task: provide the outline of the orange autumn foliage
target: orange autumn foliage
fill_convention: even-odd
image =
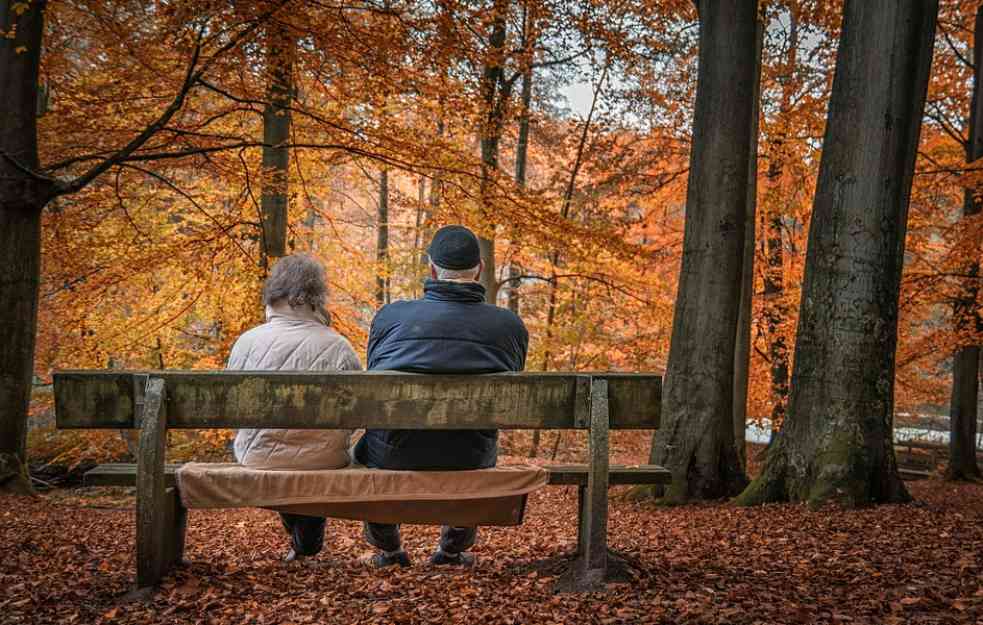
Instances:
[[[292,108],[288,247],[319,257],[329,269],[332,323],[362,351],[375,306],[376,275],[389,276],[390,299],[419,296],[426,235],[435,225],[459,221],[498,239],[499,305],[506,305],[508,265],[521,266],[520,311],[532,334],[529,367],[567,370],[660,371],[667,357],[681,248],[696,61],[696,15],[690,0],[637,0],[576,6],[544,0],[511,3],[504,62],[507,80],[534,66],[528,185],[522,189],[512,180],[520,106],[516,87],[505,109],[499,169],[482,206],[477,138],[483,123],[479,73],[488,56],[489,13],[478,3],[393,1],[384,5],[356,2],[337,10],[301,3],[273,14],[297,39]],[[77,194],[57,200],[44,217],[44,266],[35,374],[43,384],[54,368],[221,368],[234,338],[261,319],[260,221],[262,116],[268,79],[260,35],[223,50],[223,35],[245,17],[276,7],[272,2],[215,3],[64,0],[48,6],[42,72],[47,100],[40,121],[41,162],[59,176],[78,171],[90,158],[116,150],[155,118],[179,90],[196,40],[205,39],[212,69],[189,93],[179,112],[150,143]],[[771,0],[760,8],[767,27],[763,55],[758,180],[758,221],[748,416],[757,421],[770,417],[777,399],[771,374],[772,344],[782,336],[791,354],[812,199],[838,38],[840,2]],[[983,221],[958,219],[964,186],[983,183],[983,171],[966,171],[960,139],[968,105],[973,2],[944,0],[911,210],[902,300],[897,379],[898,410],[945,402],[948,360],[955,344],[982,338],[954,335],[949,319],[957,269],[982,246]],[[375,250],[379,168],[390,169],[389,259],[378,263]],[[780,225],[782,291],[765,296],[767,220]],[[570,84],[597,95],[598,109],[590,121],[566,108]],[[524,5],[533,25],[531,49],[521,41],[520,7]],[[786,312],[772,329],[767,316],[776,305]],[[555,288],[555,317],[546,315]]]

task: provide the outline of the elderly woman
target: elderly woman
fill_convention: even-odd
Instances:
[[[266,322],[242,334],[234,345],[226,367],[230,370],[321,371],[361,370],[360,360],[347,340],[330,328],[324,308],[327,292],[324,267],[307,255],[295,254],[281,259],[274,267],[264,286],[263,299],[266,309]],[[235,457],[239,463],[250,468],[275,470],[294,469],[322,470],[342,468],[349,464],[350,431],[328,430],[242,429],[237,432],[234,444]],[[290,561],[317,554],[323,547],[325,518],[281,513],[282,521],[291,537],[292,547],[286,558]]]

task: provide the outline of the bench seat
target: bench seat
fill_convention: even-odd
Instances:
[[[233,464],[192,463],[179,472],[180,465],[166,465],[164,475],[165,487],[174,491],[176,504],[189,509],[262,507],[282,512],[382,523],[445,524],[460,526],[508,526],[522,523],[528,493],[544,485],[577,485],[581,496],[588,480],[588,465],[556,465],[552,467],[512,466],[465,472],[423,472],[401,471],[383,472],[358,466],[330,471],[256,471]],[[131,486],[137,483],[136,464],[118,465],[108,464],[94,468],[85,475],[85,485]],[[609,484],[666,483],[670,473],[658,466],[641,467],[612,467]]]
[[[672,477],[667,469],[656,465],[611,465],[609,469],[609,485],[637,485],[668,484]],[[85,473],[83,480],[84,486],[127,486],[132,487],[136,485],[136,464],[131,463],[100,464]],[[588,465],[584,464],[545,465],[549,474],[548,485],[567,485],[586,486],[588,478]],[[167,464],[164,471],[166,487],[171,488],[176,486],[174,474],[180,464]]]

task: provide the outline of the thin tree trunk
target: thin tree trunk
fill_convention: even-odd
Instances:
[[[566,221],[569,217],[577,178],[582,165],[590,129],[599,99],[610,65],[608,64],[604,69],[592,97],[592,102],[580,136],[575,161],[570,174],[564,196],[564,203],[561,209],[561,218]],[[545,346],[542,371],[550,370],[552,353],[551,346],[552,332],[556,314],[558,282],[557,271],[560,261],[560,251],[555,249],[550,252],[549,302],[547,310]]]
[[[262,247],[262,258],[265,265],[270,257],[279,257],[286,254],[289,187],[289,149],[284,146],[290,142],[292,78],[295,41],[285,25],[273,21],[269,28],[267,63],[268,78],[267,101],[263,114],[264,126],[264,145],[262,153],[263,179],[261,205],[263,230]]]
[[[440,206],[443,183],[437,171],[431,181],[428,199],[428,207],[424,212],[421,219],[421,232],[420,236],[421,244],[420,263],[425,275],[428,276],[429,255],[426,251],[434,233],[434,218]],[[442,115],[437,124],[437,137],[443,137],[445,127]]]
[[[764,26],[760,21],[756,23],[755,69],[753,78],[754,98],[752,107],[750,156],[749,161],[745,226],[740,301],[735,349],[733,421],[735,446],[742,469],[746,471],[746,448],[747,402],[749,378],[751,334],[751,313],[754,285],[755,232],[757,196],[757,174],[761,56],[763,43]]]
[[[682,262],[662,404],[662,423],[653,440],[651,460],[669,469],[673,477],[665,494],[670,503],[695,498],[717,498],[738,493],[747,482],[735,449],[733,421],[735,341],[739,311],[754,94],[757,0],[736,0],[729,2],[699,1],[700,30],[699,68],[688,186]]]
[[[389,302],[389,200],[388,169],[383,168],[380,173],[377,224],[377,266],[376,289],[376,303],[378,309]]]
[[[491,238],[479,237],[479,246],[480,254],[483,264],[479,279],[480,284],[485,288],[486,298],[486,302],[495,305],[497,301],[498,288],[497,283],[497,276],[495,264],[496,252],[496,242],[493,235]]]
[[[27,4],[26,11],[18,14],[7,0],[0,0],[0,31],[14,34],[14,38],[0,37],[0,150],[0,489],[16,492],[32,492],[26,466],[27,421],[32,388],[41,254],[41,217],[43,208],[51,196],[51,184],[26,172],[38,170],[37,126],[38,80],[45,2],[36,0]]]
[[[850,506],[910,499],[897,470],[893,444],[893,403],[898,306],[909,198],[933,48],[938,5],[935,0],[846,0],[840,43],[810,229],[788,414],[769,452],[762,474],[738,497],[738,503],[753,504],[770,501],[803,500],[815,506],[831,500]]]
[[[978,414],[980,346],[976,344],[960,345],[955,354],[953,362],[953,378],[950,402],[950,451],[946,477],[953,480],[974,480],[983,477],[977,460],[976,445]],[[983,66],[983,42],[979,41],[983,33],[983,4],[977,10],[975,22],[974,63],[974,75],[971,110],[969,120],[969,140],[966,146],[966,161],[971,163],[983,156],[983,137],[978,128],[979,121],[983,116],[983,99],[980,95]],[[977,254],[965,269],[966,274],[970,276],[963,285],[963,295],[954,306],[953,317],[957,332],[961,335],[969,334],[979,336],[983,330],[983,326],[977,301],[979,293],[978,280],[980,265]],[[975,195],[980,190],[967,188],[964,192],[963,216],[966,218],[980,214],[982,202]]]
[[[521,190],[525,190],[527,177],[528,150],[533,71],[531,61],[523,73],[520,100],[521,100],[515,160],[515,185]],[[515,258],[517,233],[517,229],[513,228],[513,233],[510,239],[511,252],[508,270],[509,276],[507,292],[507,308],[518,316],[520,312],[520,278],[522,271]],[[522,12],[522,48],[527,51],[531,46],[530,33],[530,19],[527,6],[524,1]],[[529,457],[533,458],[537,457],[541,440],[541,429],[533,430]]]
[[[426,177],[420,176],[418,183],[418,200],[415,215],[414,240],[413,248],[414,254],[417,258],[423,258],[425,253],[423,249],[425,242],[423,230],[428,219],[426,183]],[[421,278],[420,271],[422,268],[422,262],[420,267],[418,267],[412,287],[412,293],[414,298],[418,298],[420,294],[418,278]]]
[[[510,90],[503,79],[509,0],[495,0],[493,7],[494,17],[488,43],[488,51],[482,78],[482,93],[485,110],[480,140],[481,157],[482,161],[481,194],[482,208],[486,229],[491,232],[491,237],[479,237],[479,247],[484,264],[480,277],[480,283],[486,288],[486,302],[493,304],[497,301],[496,257],[494,232],[496,225],[495,217],[490,206],[492,178],[498,169],[499,149],[504,113]]]
[[[577,177],[583,162],[583,158],[591,125],[596,108],[610,65],[608,64],[604,69],[596,88],[593,93],[591,106],[584,124],[578,145],[575,161],[568,182],[561,211],[561,217],[565,220],[569,218]],[[557,270],[560,260],[559,250],[553,249],[549,255],[550,266],[549,297],[547,311],[545,346],[542,367],[542,371],[549,371],[552,365],[552,349],[551,345],[555,320],[557,312],[558,288],[558,279]],[[538,451],[540,433],[535,430],[530,457],[534,457]],[[555,458],[557,447],[562,436],[562,432],[557,430],[552,457]]]
[[[520,118],[516,152],[515,177],[516,184],[519,189],[525,189],[527,176],[528,144],[530,109],[532,85],[532,69],[528,68],[522,78],[521,97],[522,112]],[[522,273],[521,268],[514,258],[510,261],[509,270],[508,307],[514,314],[519,314],[520,300],[520,282],[519,277]],[[513,249],[515,244],[513,240]]]
[[[525,189],[527,178],[528,148],[530,124],[530,112],[532,91],[533,71],[531,62],[523,73],[521,88],[521,107],[516,148],[515,167],[515,178],[516,186],[520,189]],[[516,247],[516,233],[512,235],[512,258],[509,265],[508,300],[508,309],[518,315],[520,306],[520,278],[522,272],[521,268],[514,258]],[[528,50],[531,46],[530,36],[531,26],[527,8],[524,3],[523,8],[523,48]],[[534,436],[534,450],[538,445],[539,431],[535,431]]]
[[[429,209],[425,211],[421,223],[421,252],[419,257],[422,273],[425,278],[429,278],[429,256],[427,250],[435,230],[435,219],[440,206],[443,184],[439,170],[435,170],[431,180],[429,196]],[[438,115],[436,129],[437,138],[443,138],[445,133],[446,103],[446,94],[451,92],[449,85],[450,70],[449,65],[449,59],[441,59],[440,66],[437,79],[441,87],[438,97]],[[442,18],[438,20],[437,31],[440,38],[445,40],[452,36],[451,30],[454,24],[449,7],[446,3],[439,3],[440,11]]]
[[[797,60],[799,19],[795,9],[791,7],[789,43],[782,81],[782,92],[778,114],[781,125],[780,135],[772,140],[767,175],[768,186],[765,216],[765,263],[763,296],[773,403],[770,417],[772,428],[777,428],[784,418],[789,392],[789,352],[786,338],[782,331],[789,314],[785,299],[783,223],[785,199],[785,190],[782,184],[786,157],[785,149],[790,137],[789,117],[794,89],[794,82]]]

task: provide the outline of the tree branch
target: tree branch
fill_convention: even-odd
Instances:
[[[124,162],[164,127],[182,107],[187,96],[218,58],[237,46],[271,16],[291,0],[282,0],[247,27],[238,33],[222,46],[199,68],[198,63],[202,49],[203,25],[198,31],[194,49],[185,74],[185,79],[171,103],[159,117],[121,149],[70,182],[58,184],[55,189],[55,196],[77,192],[114,166]]]
[[[516,276],[511,276],[497,282],[497,286],[499,287],[512,282],[520,281],[524,279],[542,281],[554,286],[556,285],[558,280],[565,279],[582,279],[601,284],[628,297],[646,305],[652,305],[651,301],[639,296],[627,288],[619,285],[604,277],[588,274],[569,273],[567,274],[555,274],[551,276],[543,276],[535,274],[523,274]]]
[[[957,58],[960,61],[969,68],[975,70],[975,66],[974,63],[967,59],[959,50],[951,38],[950,34],[945,28],[941,28],[942,33],[948,45],[953,53]]]

